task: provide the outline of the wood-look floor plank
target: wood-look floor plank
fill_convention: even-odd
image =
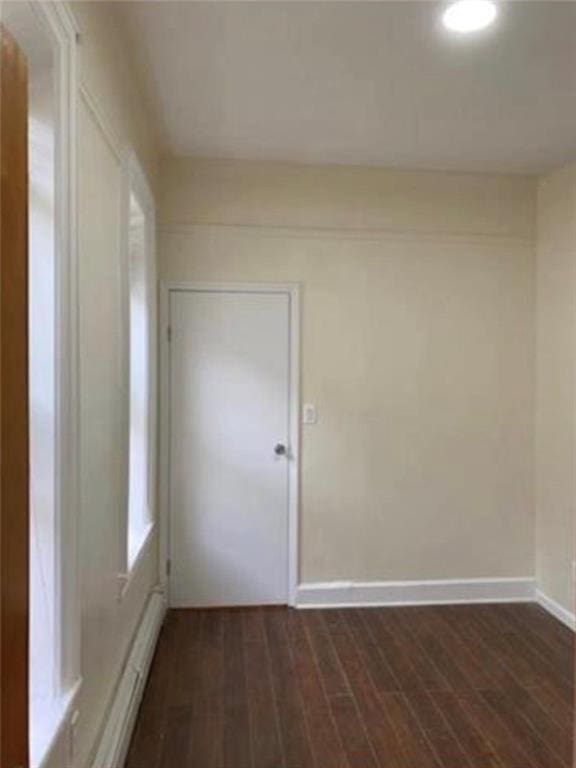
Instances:
[[[320,670],[327,696],[330,697],[350,694],[350,687],[347,679],[343,672],[339,661],[333,647],[321,616],[321,611],[310,610],[303,612],[303,618]]]
[[[565,755],[570,753],[571,746],[561,739],[555,745],[546,740],[553,732],[557,738],[561,735],[543,711],[538,712],[539,708],[530,695],[530,688],[524,689],[517,683],[517,679],[510,674],[505,662],[510,658],[509,648],[514,648],[516,657],[520,656],[529,664],[529,659],[522,644],[522,638],[516,633],[510,634],[509,627],[506,622],[502,627],[503,632],[498,641],[500,649],[502,642],[507,641],[509,650],[501,658],[502,670],[496,670],[492,664],[493,658],[490,653],[481,655],[482,641],[466,644],[467,648],[473,649],[484,662],[484,670],[487,674],[486,680],[478,679],[474,687],[482,691],[484,697],[524,744],[526,748],[530,747],[530,755],[533,762],[539,766],[541,758],[551,766],[564,764]],[[537,658],[532,660],[535,667],[545,677],[554,678],[553,669],[539,663]],[[457,626],[453,625],[441,635],[443,643],[449,643],[452,636],[458,636]],[[450,626],[450,613],[447,609],[444,614]],[[496,681],[496,686],[491,684],[491,677]],[[502,609],[502,615],[506,617],[508,613]],[[502,687],[503,681],[505,690],[494,690]],[[532,723],[532,718],[537,721],[536,727]]]
[[[192,724],[192,708],[188,706],[179,706],[177,707],[169,707],[166,714],[166,726],[165,737],[162,744],[162,752],[160,762],[160,768],[172,768],[175,764],[183,768],[190,768],[190,736]]]
[[[253,768],[284,768],[285,762],[280,737],[280,727],[273,687],[268,651],[261,612],[257,610],[246,611],[244,618],[244,646],[248,703],[252,741]]]
[[[569,686],[557,685],[550,679],[540,664],[534,664],[532,659],[525,652],[514,634],[501,634],[487,638],[487,642],[496,652],[515,676],[517,680],[521,681],[522,686],[528,688],[536,688],[540,686],[543,680],[548,684],[553,685],[558,694],[565,700],[571,701],[573,692]]]
[[[513,687],[516,683],[516,679],[503,660],[492,648],[481,626],[474,618],[474,613],[467,610],[470,606],[448,606],[443,612],[444,621],[448,624],[451,630],[459,639],[476,657],[491,681],[491,686],[482,686],[498,690],[508,687]]]
[[[461,700],[451,691],[440,691],[430,693],[454,732],[458,735],[458,739],[471,765],[475,768],[504,768],[505,764],[499,758],[494,747],[480,722],[466,716]]]
[[[296,612],[286,608],[171,611],[159,638],[125,768],[570,768],[572,764],[574,711],[573,638],[567,629],[534,605],[520,604],[310,611]]]
[[[486,737],[505,768],[535,768],[533,763],[522,746],[514,736],[508,724],[497,715],[479,693],[474,692],[457,695],[466,718],[471,726],[479,729]]]
[[[397,738],[400,744],[401,751],[408,766],[419,766],[419,768],[457,768],[452,764],[443,766],[438,755],[433,748],[423,728],[409,707],[404,694],[389,693],[382,696],[384,708],[388,715]]]
[[[396,734],[392,727],[388,714],[352,637],[349,632],[343,612],[326,612],[322,617],[329,629],[330,639],[349,682],[350,687],[378,763],[383,768],[408,768]]]
[[[206,612],[196,611],[184,611],[180,610],[174,612],[172,616],[176,626],[175,651],[175,657],[171,673],[171,682],[169,690],[169,705],[173,708],[183,708],[192,706],[197,686],[197,679],[203,667],[202,652],[199,639]]]
[[[355,701],[352,696],[342,695],[330,698],[330,706],[335,723],[345,750],[350,768],[378,768],[382,766],[376,755]]]
[[[194,683],[190,698],[193,706],[193,717],[198,718],[209,718],[222,719],[224,715],[224,706],[226,690],[225,669],[225,659],[229,660],[229,651],[224,646],[224,637],[226,616],[220,611],[206,611],[202,616],[195,640],[198,665],[194,672]]]
[[[485,667],[496,681],[498,690],[506,690],[512,692],[530,715],[533,720],[538,722],[538,727],[545,730],[550,740],[564,757],[572,753],[572,729],[573,707],[567,705],[554,692],[553,688],[546,684],[546,679],[541,681],[542,685],[537,688],[526,688],[522,686],[522,676],[513,674],[506,664],[506,659],[496,653],[483,638],[474,622],[474,609],[468,606],[446,608],[444,614],[455,632],[477,653]],[[567,675],[571,674],[573,669],[573,659],[567,659]]]
[[[450,689],[464,693],[472,693],[475,689],[467,674],[461,668],[458,657],[455,658],[446,647],[443,641],[440,633],[434,634],[429,630],[424,630],[419,634],[421,646],[448,682]]]
[[[223,768],[226,764],[224,754],[224,720],[222,716],[212,716],[203,717],[193,716],[189,726],[188,755],[188,762],[185,768]]]
[[[252,768],[252,753],[243,638],[242,615],[240,611],[231,610],[224,613],[223,641],[224,689],[223,717],[224,721],[224,758],[223,762],[224,768]]]
[[[574,717],[574,707],[573,703],[567,703],[562,697],[558,696],[556,691],[552,687],[544,684],[542,687],[530,689],[531,695],[535,697],[542,708],[548,713],[551,718],[561,726],[565,733],[569,734],[571,741],[573,737]]]
[[[399,682],[401,690],[425,690],[424,682],[415,668],[415,658],[411,658],[409,651],[402,640],[399,640],[397,635],[393,633],[387,622],[386,614],[378,610],[368,610],[364,615],[367,626],[374,640],[380,648],[383,656],[386,660],[395,678]]]
[[[524,718],[518,708],[512,696],[504,692],[484,691],[481,694],[500,719],[500,721],[505,723],[515,739],[529,757],[531,763],[538,768],[567,768],[563,762],[546,744],[533,729],[529,721]]]
[[[333,718],[317,663],[299,612],[290,612],[287,616],[286,626],[296,678],[299,682],[299,689],[314,755],[317,767],[328,763],[333,768],[349,768],[347,757]]]
[[[501,609],[514,625],[521,636],[526,639],[530,646],[544,658],[550,660],[567,678],[568,684],[573,684],[573,678],[568,674],[573,662],[574,652],[574,646],[573,641],[567,644],[557,641],[555,635],[551,636],[550,632],[543,632],[539,622],[535,623],[527,612],[519,610],[519,605],[504,605]]]
[[[300,614],[302,623],[307,633],[316,661],[326,697],[329,703],[330,711],[350,768],[378,768],[380,764],[377,759],[367,734],[365,725],[361,717],[355,700],[351,692],[351,688],[321,617],[321,611],[305,611]]]
[[[438,620],[437,614],[427,614],[420,623],[417,618],[418,614],[418,609],[408,608],[401,609],[395,608],[380,609],[381,620],[385,623],[388,630],[396,639],[396,643],[401,646],[410,658],[417,676],[425,690],[446,690],[449,686],[445,677],[434,663],[427,653],[418,636],[418,627],[424,630],[437,626]],[[404,683],[399,688],[404,689]]]
[[[433,698],[431,693],[426,691],[421,693],[406,693],[405,698],[414,716],[427,737],[443,768],[472,768],[473,765],[460,743],[455,731],[451,727],[444,714]]]
[[[512,629],[502,634],[509,639],[513,639],[515,654],[520,657],[530,666],[552,680],[556,678],[561,686],[573,687],[573,681],[571,670],[574,648],[569,650],[557,644],[552,636],[548,636],[548,642],[542,638],[541,633],[532,631],[531,621],[522,622],[518,620],[518,611],[513,610],[515,606],[503,606],[498,614],[510,622]]]
[[[477,690],[491,690],[498,688],[500,678],[485,662],[485,658],[479,653],[477,647],[465,641],[447,620],[443,620],[442,625],[438,633],[438,638],[448,654],[460,668],[467,679],[471,687]]]
[[[310,741],[310,736],[304,714],[303,705],[295,676],[293,663],[285,629],[286,612],[281,609],[267,611],[264,616],[267,643],[272,673],[274,695],[279,716],[281,737],[286,768],[315,768],[315,764]]]
[[[359,610],[344,614],[349,630],[355,641],[362,658],[368,669],[377,691],[381,693],[397,692],[401,691],[401,684],[390,668],[385,655],[380,648],[366,624],[366,610]]]
[[[175,630],[175,623],[173,617],[168,617],[165,627],[159,638],[155,656],[152,663],[137,722],[134,731],[131,746],[126,762],[126,768],[139,768],[142,764],[151,768],[158,768],[162,754],[163,741],[165,733],[166,711],[171,674],[171,666],[174,658],[173,645],[176,639]]]
[[[558,621],[552,621],[548,613],[540,606],[536,604],[532,604],[520,605],[516,604],[508,607],[515,612],[516,616],[522,623],[525,628],[540,635],[548,645],[559,645],[572,653],[574,642],[573,634],[570,629]]]
[[[566,765],[572,765],[572,753],[573,747],[570,731],[561,727],[545,709],[532,689],[528,690],[516,687],[509,692],[514,697],[514,704],[517,710],[530,724],[532,728],[541,740],[543,740],[551,751],[556,753]]]

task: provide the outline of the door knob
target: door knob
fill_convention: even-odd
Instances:
[[[280,443],[278,443],[274,448],[274,453],[278,456],[284,456],[287,454],[287,450],[285,445]]]

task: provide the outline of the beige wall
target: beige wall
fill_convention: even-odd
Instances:
[[[135,150],[152,184],[156,184],[156,159],[153,130],[144,105],[135,88],[112,9],[103,3],[79,3],[73,7],[81,32],[79,56],[81,82],[119,144],[114,148],[83,96],[78,99],[78,173],[80,372],[81,485],[80,489],[81,669],[83,682],[78,704],[79,717],[76,735],[73,768],[85,768],[90,764],[91,753],[102,728],[128,648],[151,589],[157,582],[157,544],[154,540],[136,571],[123,600],[119,600],[120,531],[126,503],[126,457],[122,451],[123,426],[127,418],[126,382],[120,322],[123,301],[120,282],[120,217],[122,166],[116,152],[127,146]],[[49,768],[69,766],[67,736],[64,731],[52,752]]]
[[[136,153],[150,182],[154,185],[158,170],[157,143],[158,128],[154,114],[142,94],[139,84],[138,69],[132,65],[131,51],[123,33],[124,28],[122,18],[114,3],[100,0],[81,0],[70,3],[81,33],[79,45],[79,69],[80,79],[97,99],[97,103],[121,142],[131,147]]]
[[[528,177],[403,171],[328,165],[310,166],[286,163],[195,160],[176,158],[162,163],[162,207],[161,220],[165,223],[202,223],[331,228],[445,234],[509,236],[513,238],[531,238],[535,229],[533,183]]]
[[[574,553],[574,519],[576,499],[576,165],[547,176],[540,181],[538,191],[538,236],[537,353],[536,466],[536,573],[540,588],[569,611],[574,611],[572,564]]]
[[[303,430],[301,577],[302,581],[428,579],[533,575],[534,543],[532,478],[533,464],[534,262],[535,182],[530,178],[441,174],[279,164],[180,160],[163,164],[160,179],[160,269],[163,277],[180,280],[295,281],[303,284],[302,353],[303,400],[318,405],[319,422]]]

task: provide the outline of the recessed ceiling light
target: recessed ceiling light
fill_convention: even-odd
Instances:
[[[498,12],[496,3],[491,0],[459,0],[449,6],[444,13],[443,20],[445,27],[452,31],[463,33],[469,33],[481,30],[492,24],[496,19]]]

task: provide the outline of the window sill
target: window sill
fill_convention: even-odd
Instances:
[[[122,573],[118,575],[119,587],[119,600],[123,599],[128,591],[141,564],[150,547],[156,527],[156,523],[150,523],[145,530],[140,543],[137,553],[133,558],[129,565],[127,572]]]
[[[41,724],[36,723],[30,730],[30,768],[42,768],[46,765],[59,737],[61,736],[66,724],[69,720],[76,705],[82,684],[82,680],[80,678],[75,685],[66,693],[54,699],[42,707],[41,718]]]

